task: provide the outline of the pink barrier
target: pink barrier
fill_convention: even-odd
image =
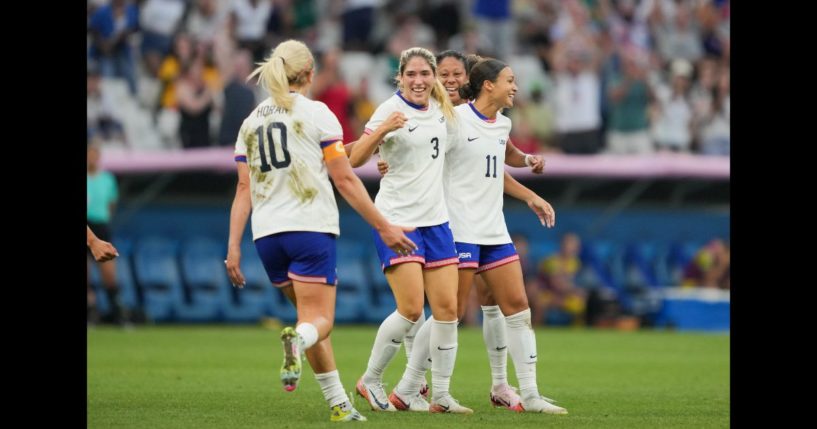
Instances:
[[[599,177],[632,178],[680,178],[685,177],[730,180],[730,157],[705,156],[684,154],[664,154],[629,156],[597,155],[580,156],[574,155],[546,154],[545,177]],[[103,168],[118,174],[146,173],[172,171],[205,171],[230,172],[236,171],[232,148],[204,148],[200,149],[152,151],[135,151],[108,149],[103,153],[101,163]],[[376,156],[365,165],[355,170],[361,178],[377,178]],[[526,168],[507,168],[512,175],[519,178],[542,177],[533,174]]]

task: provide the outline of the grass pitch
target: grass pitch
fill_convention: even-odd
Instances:
[[[426,429],[459,427],[532,428],[727,428],[730,420],[730,351],[728,334],[701,334],[658,331],[626,332],[583,330],[537,329],[539,391],[570,411],[566,416],[519,414],[491,407],[488,400],[491,378],[480,328],[461,328],[459,335],[460,346],[451,387],[452,395],[476,412],[468,416],[413,413],[374,413],[360,397],[354,399],[355,405],[370,421],[350,424],[371,428],[411,428]],[[256,326],[158,326],[125,331],[114,328],[93,328],[87,332],[87,416],[89,428],[198,428],[331,428],[328,408],[306,360],[301,383],[295,393],[284,392],[277,375],[282,359],[279,331]],[[370,326],[340,326],[331,334],[343,386],[350,392],[365,368],[377,328]],[[402,349],[385,373],[386,390],[390,392],[402,373],[406,360]],[[518,386],[509,356],[509,380]]]

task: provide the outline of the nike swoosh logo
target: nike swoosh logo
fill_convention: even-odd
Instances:
[[[398,341],[394,339],[391,339],[392,342],[396,344],[401,344],[401,341]]]
[[[378,401],[377,397],[374,394],[371,390],[372,389],[368,389],[369,392],[372,398],[377,405],[382,409],[384,409],[384,410],[388,408],[388,403],[384,404]]]
[[[475,140],[479,138],[480,137],[475,137],[473,138],[467,138],[467,139],[469,142]]]
[[[442,408],[444,409],[442,410],[448,411],[450,407],[449,406],[445,406],[440,404],[437,405]]]
[[[439,346],[438,345],[438,350],[444,351],[447,350],[451,350],[455,348],[455,346],[453,346],[449,348],[442,348]]]
[[[415,129],[419,127],[419,125],[415,125],[414,128],[411,128],[411,127],[407,130],[410,132],[414,131]]]
[[[502,346],[504,347],[496,347],[496,350],[499,351],[503,350],[507,348],[507,346]]]
[[[534,359],[538,356],[536,355],[530,355],[529,358]]]

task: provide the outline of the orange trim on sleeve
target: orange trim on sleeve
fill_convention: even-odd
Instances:
[[[331,160],[341,156],[346,157],[346,152],[342,140],[338,140],[333,144],[328,145],[322,149],[323,151],[324,161],[327,162]]]

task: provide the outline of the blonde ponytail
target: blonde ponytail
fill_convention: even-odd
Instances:
[[[248,81],[257,75],[259,79],[259,84],[266,88],[275,104],[289,111],[293,108],[294,99],[290,93],[290,85],[298,87],[306,85],[308,75],[313,70],[314,58],[308,47],[302,42],[294,40],[288,40],[275,47],[270,56],[253,71],[247,79]]]
[[[431,96],[440,104],[440,108],[447,119],[452,120],[454,119],[454,107],[442,83],[435,77],[435,83],[431,91]]]

